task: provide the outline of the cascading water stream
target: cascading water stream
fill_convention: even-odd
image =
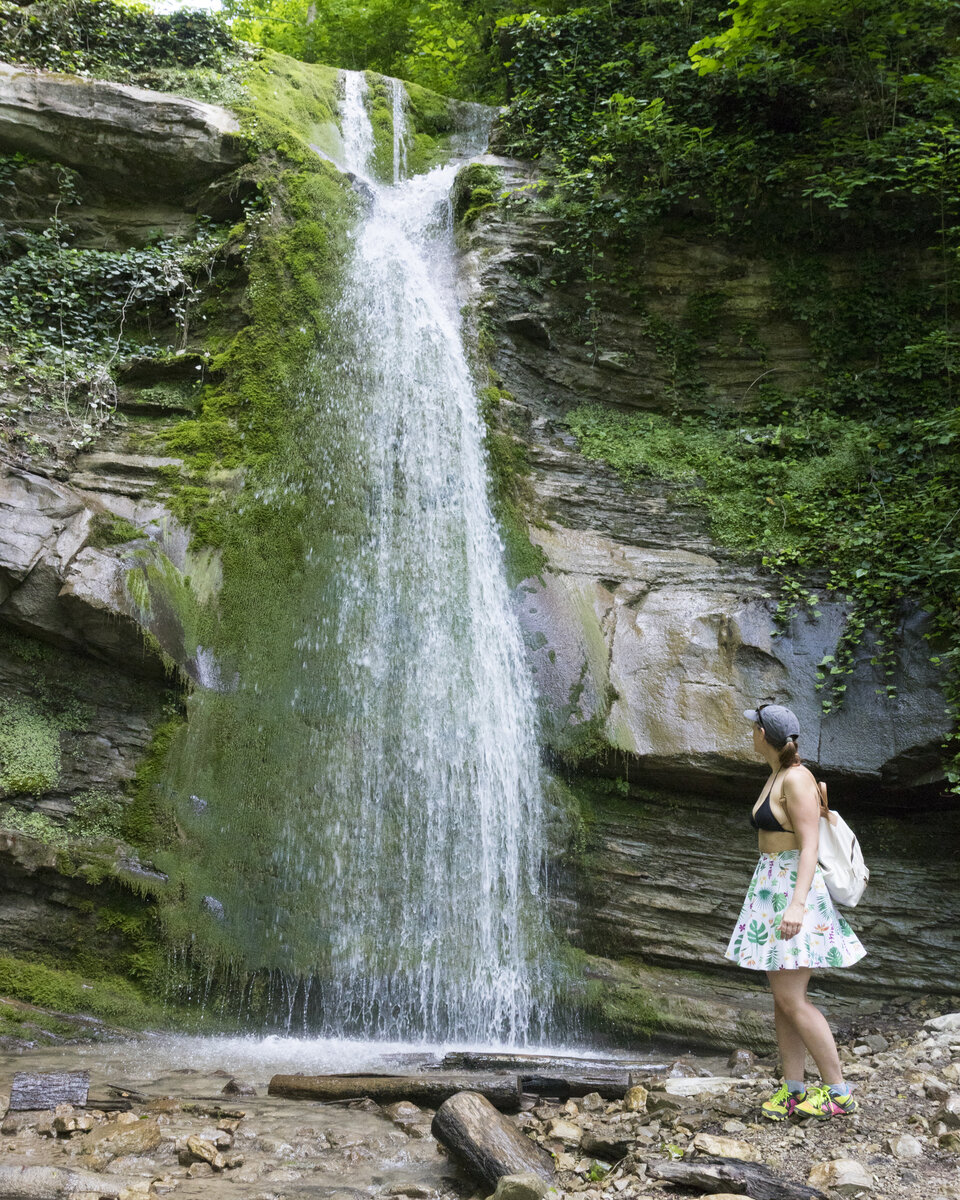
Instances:
[[[408,1022],[404,1033],[521,1040],[531,1031],[542,823],[533,709],[519,632],[510,610],[499,543],[488,504],[480,422],[452,287],[453,246],[448,197],[456,167],[449,166],[388,188],[373,184],[374,200],[360,227],[340,309],[341,334],[349,343],[331,402],[358,415],[358,450],[368,488],[370,528],[357,553],[340,563],[343,585],[337,626],[316,632],[343,650],[343,677],[334,702],[337,723],[348,732],[328,754],[321,770],[332,803],[323,841],[351,848],[350,862],[315,847],[325,875],[338,880],[331,902],[331,980],[325,986],[330,1007],[362,1024]],[[347,168],[369,179],[373,143],[362,74],[344,75],[343,134]],[[403,109],[395,90],[394,165],[399,172]]]
[[[269,1004],[290,1015],[285,1025],[317,1032],[418,1040],[527,1044],[545,1037],[550,985],[545,932],[543,809],[531,689],[487,493],[483,437],[475,390],[462,344],[449,194],[456,165],[384,185],[373,179],[374,141],[363,74],[342,75],[342,167],[366,181],[367,210],[359,223],[330,337],[307,372],[299,406],[317,426],[308,483],[278,480],[260,499],[282,505],[290,493],[307,491],[301,600],[292,608],[289,662],[240,674],[236,695],[207,698],[210,705],[245,706],[248,735],[240,719],[228,718],[243,762],[232,768],[251,830],[274,821],[269,861],[255,864],[265,882],[255,897],[238,882],[224,899],[225,921],[245,931],[248,955],[269,970]],[[402,175],[405,152],[402,84],[393,86],[393,174]],[[195,787],[224,788],[211,768]]]

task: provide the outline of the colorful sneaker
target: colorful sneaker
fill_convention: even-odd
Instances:
[[[785,1084],[761,1105],[761,1112],[764,1117],[773,1121],[779,1121],[788,1119],[801,1102],[807,1097],[807,1092],[790,1092]]]
[[[841,1095],[831,1094],[828,1086],[822,1086],[810,1090],[804,1102],[796,1104],[795,1113],[800,1118],[827,1118],[840,1115],[849,1115],[858,1111],[859,1106],[856,1100],[851,1094]]]

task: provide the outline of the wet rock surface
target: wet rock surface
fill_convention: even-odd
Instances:
[[[552,1155],[557,1174],[553,1194],[596,1200],[698,1193],[720,1197],[724,1181],[740,1195],[783,1198],[863,1196],[955,1200],[960,1196],[958,1148],[943,1139],[960,1104],[960,1029],[902,1010],[866,1025],[840,1045],[845,1074],[861,1104],[858,1114],[820,1121],[771,1123],[759,1117],[759,1104],[777,1085],[770,1060],[755,1060],[748,1076],[739,1080],[714,1073],[724,1061],[687,1058],[645,1075],[627,1101],[606,1101],[596,1094],[562,1102],[542,1097],[508,1120]],[[235,1197],[289,1200],[312,1197],[405,1196],[415,1200],[480,1200],[487,1195],[428,1132],[432,1113],[404,1101],[382,1108],[364,1099],[337,1105],[244,1097],[234,1105],[188,1095],[210,1089],[217,1076],[181,1067],[144,1084],[153,1097],[120,1114],[62,1106],[56,1112],[7,1114],[0,1133],[3,1196],[99,1195],[131,1200],[134,1196]],[[538,1200],[546,1185],[536,1177],[503,1177],[495,1190],[501,1200]],[[885,1048],[861,1053],[868,1037],[885,1041]],[[9,1059],[2,1079],[18,1065]]]

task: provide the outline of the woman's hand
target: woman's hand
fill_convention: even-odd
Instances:
[[[779,926],[779,937],[784,940],[789,940],[798,934],[802,925],[805,907],[794,900],[785,910]]]

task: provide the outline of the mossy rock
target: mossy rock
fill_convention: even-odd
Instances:
[[[503,188],[503,181],[501,172],[495,168],[485,164],[473,162],[462,167],[455,178],[451,198],[455,220],[458,225],[469,228],[481,214],[495,208]]]

